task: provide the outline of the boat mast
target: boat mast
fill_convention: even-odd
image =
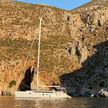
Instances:
[[[41,26],[42,18],[40,18],[39,31],[39,36],[38,47],[38,51],[37,64],[37,89],[39,86],[39,67],[40,55],[40,47],[41,35]]]

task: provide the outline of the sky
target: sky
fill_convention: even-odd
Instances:
[[[92,0],[16,0],[19,1],[28,3],[37,4],[46,4],[50,6],[55,6],[53,7],[61,8],[67,10],[71,10],[76,8]]]

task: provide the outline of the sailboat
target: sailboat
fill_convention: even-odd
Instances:
[[[39,75],[39,67],[40,53],[40,49],[41,35],[41,26],[42,18],[40,18],[39,31],[39,38],[38,47],[38,51],[37,66],[37,72],[35,73],[37,73],[36,77],[37,75],[36,81],[37,85],[36,83],[37,86],[35,90],[20,91],[15,91],[15,98],[36,98],[34,99],[39,98],[43,99],[46,98],[44,99],[49,98],[57,98],[55,99],[61,98],[62,99],[67,98],[71,98],[66,92],[65,88],[58,86],[46,86],[49,88],[57,88],[55,89],[51,89],[53,90],[48,89],[44,90],[46,89],[41,89],[39,85],[39,77],[38,79]]]

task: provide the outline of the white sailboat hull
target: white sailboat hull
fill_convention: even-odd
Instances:
[[[46,92],[32,91],[16,91],[15,94],[15,98],[72,98],[70,96],[65,93],[61,91],[58,91]]]

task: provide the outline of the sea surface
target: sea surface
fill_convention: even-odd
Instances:
[[[8,96],[2,96],[4,97],[0,97],[0,108],[108,108],[108,98],[94,98],[78,97],[72,97],[72,99],[60,99],[62,100],[56,99],[58,100],[52,99],[54,100],[50,99],[46,99],[42,100],[38,99],[32,100],[34,99],[15,99],[14,97]]]

